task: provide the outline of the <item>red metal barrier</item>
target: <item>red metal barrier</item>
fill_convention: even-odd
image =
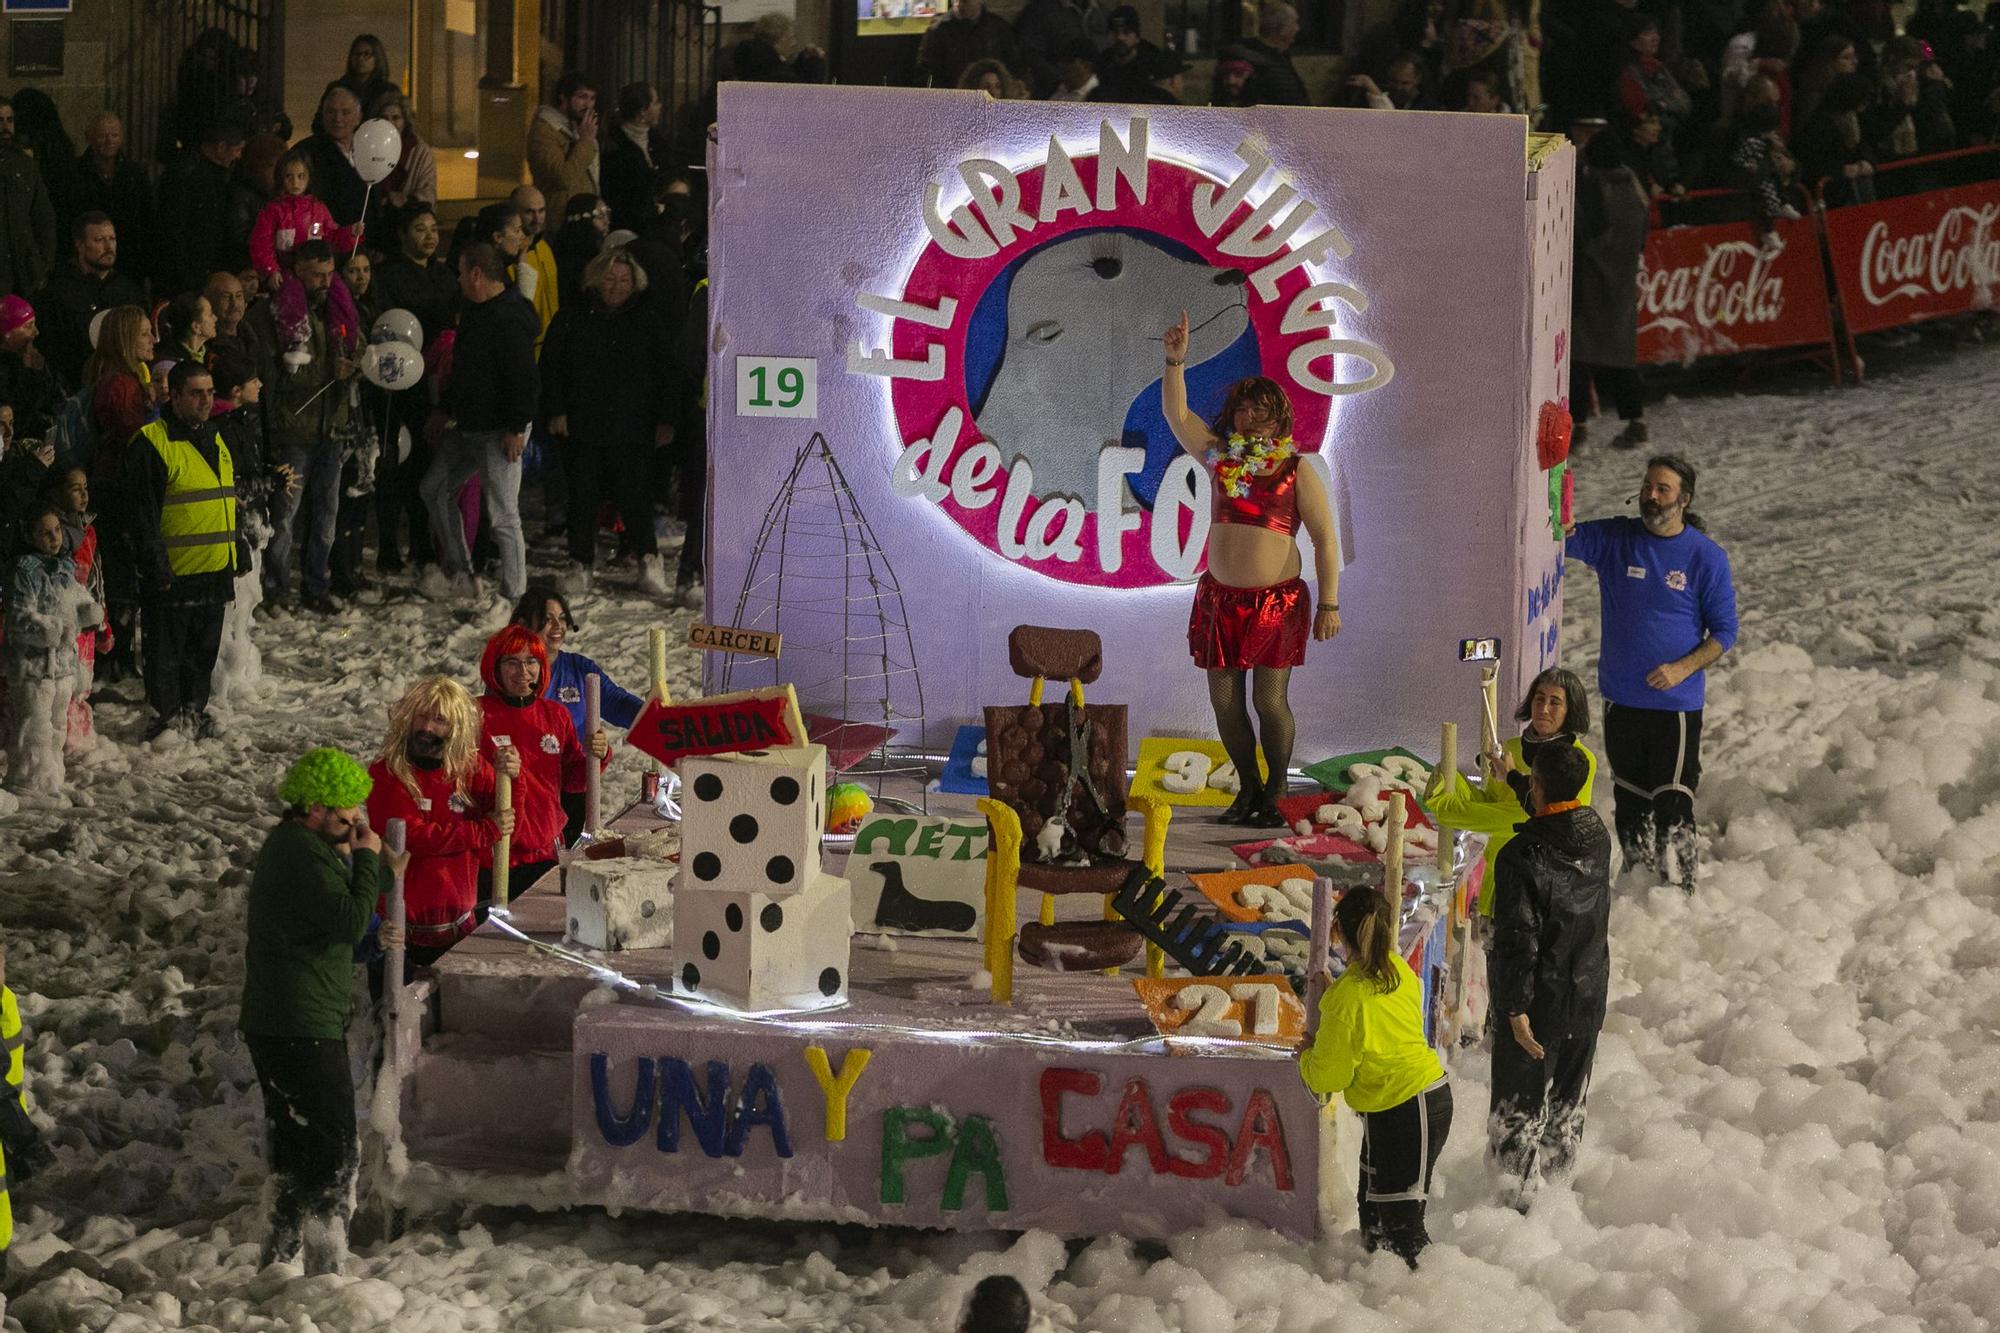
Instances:
[[[1992,307],[2000,281],[2000,181],[1986,181],[1827,210],[1824,215],[1828,255],[1852,350],[1852,336]],[[1986,147],[1877,166],[1877,185],[1890,172],[2000,151]]]
[[[1766,250],[1748,222],[1666,228],[1649,232],[1639,275],[1638,358],[1639,364],[1680,364],[1702,357],[1760,350],[1824,347],[1830,371],[1838,382],[1838,355],[1817,227],[1811,218],[1774,224],[1783,248]]]

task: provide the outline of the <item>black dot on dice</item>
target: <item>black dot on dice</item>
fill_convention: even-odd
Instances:
[[[720,798],[723,792],[723,785],[719,776],[713,773],[704,773],[697,777],[693,785],[694,793],[703,802],[711,802]]]
[[[775,932],[780,929],[783,923],[784,916],[782,908],[779,904],[772,903],[765,906],[761,911],[759,919],[763,929],[768,932]]]
[[[731,820],[729,830],[733,839],[740,844],[748,844],[758,838],[759,826],[755,817],[748,814],[741,814]]]
[[[823,970],[819,978],[819,989],[824,996],[830,997],[836,994],[840,988],[841,978],[839,970],[834,967],[828,967]]]
[[[795,865],[789,857],[776,856],[768,860],[766,870],[768,879],[774,884],[783,885],[791,882],[795,874]]]
[[[693,869],[696,877],[704,881],[712,881],[720,875],[721,865],[719,858],[714,853],[704,852],[697,855],[693,860]]]
[[[642,918],[649,919],[655,915],[657,910],[656,903],[652,900],[648,899],[643,901],[640,909]]]
[[[744,917],[741,905],[734,903],[729,903],[725,911],[725,922],[730,932],[740,932],[744,925]]]
[[[681,981],[684,989],[694,990],[700,985],[700,973],[698,968],[694,963],[690,962],[683,966],[681,974]]]
[[[788,776],[780,776],[771,782],[770,793],[772,799],[780,805],[789,805],[796,801],[800,792],[800,786],[795,778]]]
[[[701,948],[705,957],[712,961],[719,957],[720,949],[720,942],[719,937],[714,931],[709,931],[704,934],[701,944]]]

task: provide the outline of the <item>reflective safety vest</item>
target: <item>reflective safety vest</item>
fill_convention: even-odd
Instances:
[[[0,985],[0,1045],[5,1051],[6,1087],[3,1095],[19,1099],[23,1111],[26,1107],[24,1083],[24,1046],[25,1040],[15,994],[8,988]],[[11,1243],[13,1229],[4,1152],[0,1152],[0,1253],[4,1253]]]
[[[160,456],[167,470],[167,487],[160,514],[160,529],[171,572],[177,577],[235,569],[237,530],[236,493],[233,482],[233,464],[227,447],[217,436],[217,466],[212,469],[190,440],[173,438],[164,418],[150,423],[140,432]]]

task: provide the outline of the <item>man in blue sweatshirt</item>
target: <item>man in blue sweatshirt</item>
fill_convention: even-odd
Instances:
[[[1592,567],[1599,576],[1602,616],[1599,688],[1605,701],[1604,742],[1616,785],[1616,829],[1628,863],[1648,865],[1691,893],[1697,864],[1693,798],[1700,779],[1700,740],[1706,669],[1734,644],[1739,630],[1729,557],[1703,530],[1699,517],[1688,511],[1696,487],[1696,468],[1674,454],[1649,459],[1640,493],[1641,517],[1595,520],[1571,528],[1565,554]]]

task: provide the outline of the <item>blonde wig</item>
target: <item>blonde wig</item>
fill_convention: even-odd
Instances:
[[[421,796],[408,755],[407,744],[419,718],[434,714],[450,726],[451,733],[444,750],[443,767],[459,796],[469,799],[468,785],[479,764],[478,746],[481,726],[476,704],[466,688],[449,676],[435,675],[419,679],[390,710],[388,733],[378,758],[416,800]]]

